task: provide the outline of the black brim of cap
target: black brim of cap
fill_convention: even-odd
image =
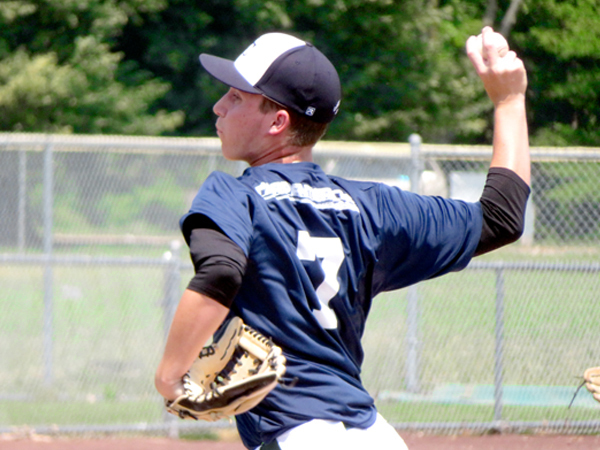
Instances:
[[[212,55],[206,54],[201,54],[199,58],[201,64],[209,74],[218,80],[227,85],[245,92],[256,94],[261,94],[261,92],[252,86],[236,69],[233,61]]]

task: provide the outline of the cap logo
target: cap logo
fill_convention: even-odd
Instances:
[[[308,116],[313,116],[316,111],[317,110],[313,107],[311,106],[306,109],[305,114]]]

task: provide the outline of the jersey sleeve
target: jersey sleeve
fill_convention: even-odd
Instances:
[[[180,227],[187,240],[186,223],[191,222],[194,215],[204,215],[214,222],[220,230],[241,248],[247,257],[251,243],[252,231],[251,206],[247,188],[234,177],[220,172],[213,172],[205,181],[192,202],[191,208],[180,220]]]
[[[376,255],[377,259],[373,274],[373,286],[377,292],[397,289],[453,271],[457,271],[465,268],[473,256],[480,238],[482,227],[482,210],[479,202],[473,203],[439,197],[417,195],[413,193],[384,185],[378,185],[377,203],[378,213],[370,215],[378,242]]]

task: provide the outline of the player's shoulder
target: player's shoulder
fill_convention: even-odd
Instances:
[[[231,174],[224,172],[216,170],[216,171],[211,172],[205,180],[204,184],[212,182],[224,182],[234,184],[239,182],[239,178]]]
[[[393,187],[377,181],[367,180],[358,180],[332,175],[328,175],[329,178],[334,185],[342,189],[346,192],[356,201],[360,203],[373,204],[376,200],[384,195],[388,195],[392,191],[401,196],[402,191],[398,188]]]
[[[248,183],[244,182],[243,176],[235,176],[226,172],[216,171],[212,171],[202,184],[202,190],[214,190],[222,193],[229,192],[233,194],[239,194],[249,189]]]

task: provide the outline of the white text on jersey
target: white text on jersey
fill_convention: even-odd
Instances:
[[[284,181],[269,183],[263,182],[254,188],[265,200],[290,200],[290,201],[310,204],[319,209],[351,210],[358,212],[359,210],[355,202],[347,193],[340,189],[332,189],[328,187],[320,188],[315,188],[309,185],[300,183],[295,183],[291,184]]]

